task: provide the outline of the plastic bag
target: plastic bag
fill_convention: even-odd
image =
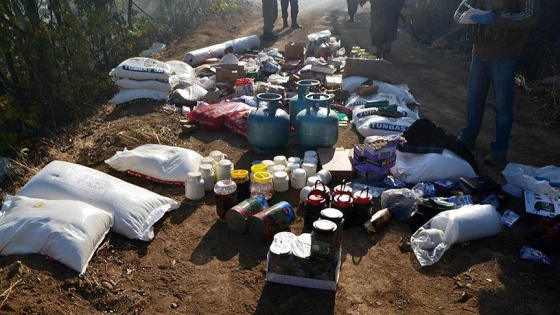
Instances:
[[[222,126],[224,122],[225,117],[230,114],[234,112],[244,110],[252,107],[248,105],[240,102],[223,102],[221,103],[211,104],[207,106],[198,106],[194,110],[190,112],[188,116],[190,120],[202,126],[206,129],[211,130],[219,130]]]
[[[549,165],[541,168],[525,165],[513,163],[508,163],[502,173],[509,184],[512,184],[521,189],[535,193],[542,194],[546,194],[552,196],[560,197],[560,191],[554,188],[553,186],[560,186],[560,168],[553,165]]]
[[[400,189],[393,189],[385,190],[381,195],[381,208],[388,208],[391,214],[391,217],[398,221],[406,221],[414,211],[418,202],[422,200],[422,192],[418,190],[413,190],[406,188]]]
[[[503,228],[500,215],[492,205],[469,205],[458,209],[444,211],[436,215],[414,233],[411,237],[410,243],[415,254],[421,266],[431,265],[437,262],[450,247],[454,244],[489,237],[498,234]]]

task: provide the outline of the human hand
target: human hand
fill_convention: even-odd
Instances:
[[[491,24],[494,18],[494,13],[491,11],[488,12],[488,13],[472,15],[470,18],[473,22],[485,25]]]

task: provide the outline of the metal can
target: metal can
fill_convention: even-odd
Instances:
[[[251,235],[256,239],[264,241],[273,237],[276,233],[288,228],[291,223],[295,220],[295,213],[290,204],[284,201],[281,201],[262,211],[255,214],[247,219],[247,227]]]
[[[261,196],[257,196],[254,198],[248,198],[234,206],[226,212],[225,219],[227,224],[230,229],[234,231],[239,233],[243,233],[246,229],[246,220],[250,217],[260,212],[264,209],[268,208],[268,204],[265,198]]]

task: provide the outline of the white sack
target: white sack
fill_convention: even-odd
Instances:
[[[552,187],[550,183],[560,184],[560,168],[553,165],[549,165],[541,168],[525,165],[513,163],[508,163],[502,173],[509,184],[511,184],[526,191],[541,194],[546,194],[552,196],[560,197],[560,192]]]
[[[139,80],[154,80],[167,81],[172,73],[171,72],[171,66],[161,61],[149,58],[141,57],[133,57],[135,58],[130,58],[122,62],[115,68],[110,71],[109,75],[113,77],[134,79]]]
[[[477,175],[469,163],[450,150],[444,149],[442,153],[434,153],[420,154],[397,151],[397,155],[395,164],[390,171],[393,176],[408,183],[433,182],[439,180],[447,179],[454,182],[458,182],[461,177],[476,177]]]
[[[377,135],[382,136],[390,135],[401,134],[409,128],[416,119],[411,118],[407,117],[397,118],[385,117],[376,115],[372,115],[363,120],[357,122],[353,122],[355,125],[356,129],[361,135],[365,137]]]
[[[154,237],[153,226],[167,212],[178,208],[180,203],[170,198],[162,196],[143,188],[129,183],[107,174],[88,167],[77,164],[61,161],[53,161],[39,171],[20,191],[17,195],[52,200],[71,200],[82,201],[112,213],[114,217],[114,224],[110,230],[132,239],[148,241]]]
[[[152,180],[169,184],[174,184],[183,185],[187,177],[187,173],[193,171],[198,171],[202,156],[193,150],[177,147],[155,144],[146,144],[131,150],[127,150],[119,151],[112,157],[104,161],[113,168],[119,171],[124,171]]]
[[[170,60],[165,62],[167,64],[171,67],[171,71],[172,75],[170,79],[175,76],[179,79],[177,88],[185,88],[194,85],[196,82],[197,76],[195,70],[188,64],[182,61],[176,60]]]
[[[184,88],[177,89],[170,94],[170,99],[176,104],[181,103],[181,101],[197,101],[201,100],[205,97],[208,92],[208,90],[197,84]]]
[[[149,89],[128,89],[124,90],[121,90],[109,101],[116,105],[123,105],[129,103],[133,103],[143,101],[164,101],[168,98],[168,93],[159,90]]]
[[[438,214],[426,223],[413,234],[410,241],[413,250],[421,266],[431,265],[437,262],[448,249],[454,244],[489,237],[498,234],[502,229],[501,216],[492,205],[477,205],[464,206],[458,209],[445,211]]]
[[[113,223],[113,214],[81,201],[63,200],[48,200],[16,196],[6,196],[0,215],[0,255],[32,254],[39,253],[57,260],[83,275],[95,251],[103,240]]]
[[[179,77],[171,75],[169,81],[170,82],[163,82],[155,80],[142,80],[142,81],[130,79],[125,78],[119,79],[114,83],[122,89],[148,89],[162,91],[167,93],[174,89],[177,85],[179,81]]]
[[[365,105],[359,105],[353,108],[345,107],[352,109],[352,122],[356,125],[361,125],[364,121],[368,119],[372,116],[377,115],[378,108],[374,107],[370,107],[366,108]],[[417,110],[410,109],[407,105],[403,104],[393,103],[389,103],[397,105],[397,111],[404,117],[411,118],[415,120],[419,119],[419,114]]]

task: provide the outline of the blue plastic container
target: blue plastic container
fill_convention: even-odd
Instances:
[[[330,107],[332,99],[330,95],[322,93],[308,93],[305,98],[307,99],[306,109],[299,112],[296,117],[296,134],[299,144],[305,149],[316,149],[322,147],[330,147],[337,143],[338,137],[338,116]]]
[[[290,132],[290,125],[289,116],[287,112],[280,108],[281,104],[282,96],[276,93],[261,93],[256,96],[257,103],[257,107],[251,110],[248,116],[247,123],[247,137],[248,141],[252,146],[253,151],[264,154],[277,152],[284,148],[288,141]]]
[[[312,79],[306,79],[295,82],[298,87],[298,94],[291,98],[289,102],[290,125],[295,127],[297,114],[302,110],[305,109],[306,103],[305,95],[307,95],[312,88],[319,87],[320,81]]]

